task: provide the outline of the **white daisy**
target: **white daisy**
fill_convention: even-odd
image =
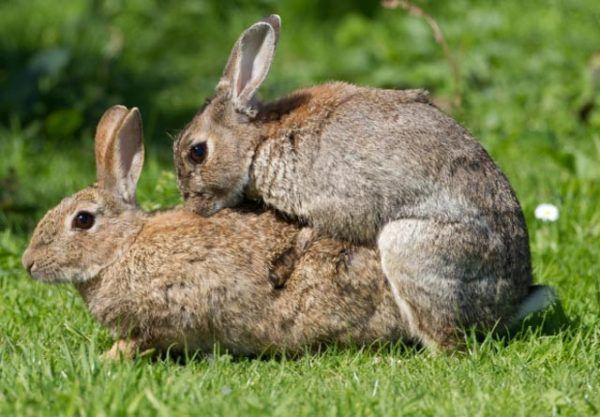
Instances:
[[[559,216],[559,211],[557,207],[552,204],[544,203],[537,206],[535,210],[535,216],[536,218],[545,222],[553,222],[557,220]]]

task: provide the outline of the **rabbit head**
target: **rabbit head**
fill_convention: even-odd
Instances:
[[[242,200],[245,188],[249,182],[249,173],[259,138],[252,120],[256,117],[260,105],[254,96],[268,74],[278,40],[281,21],[278,15],[271,15],[246,29],[235,44],[218,85],[215,94],[182,132],[174,144],[174,155],[178,176],[178,184],[188,207],[203,215],[210,215],[225,207],[234,206]]]
[[[140,114],[137,108],[129,110],[122,106],[114,106],[105,112],[98,125],[95,138],[95,155],[97,167],[97,183],[63,200],[46,214],[35,228],[29,245],[22,257],[23,265],[34,279],[46,282],[84,282],[94,277],[105,267],[115,261],[133,240],[141,227],[141,220],[135,197],[135,191],[143,163],[142,127]]]

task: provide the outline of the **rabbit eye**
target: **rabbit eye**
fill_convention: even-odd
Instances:
[[[93,214],[86,211],[79,211],[73,220],[72,225],[73,228],[81,229],[86,230],[91,228],[94,224],[95,219]]]
[[[191,147],[189,152],[189,156],[191,161],[196,164],[200,164],[201,163],[205,160],[207,152],[207,147],[206,142],[202,142]]]

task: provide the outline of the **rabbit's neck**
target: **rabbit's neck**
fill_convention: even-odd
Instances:
[[[249,198],[261,198],[268,204],[290,215],[301,215],[304,211],[302,205],[306,192],[312,193],[310,184],[306,184],[307,173],[311,172],[314,160],[319,156],[320,140],[323,128],[329,121],[331,116],[340,105],[350,99],[359,89],[355,86],[344,83],[330,83],[296,91],[280,100],[262,105],[260,114],[255,122],[257,134],[257,145],[250,169],[249,182],[246,193]]]
[[[262,140],[257,146],[250,169],[248,186],[245,192],[247,197],[254,199],[262,199],[268,204],[274,206],[288,214],[294,214],[294,209],[298,204],[297,198],[298,194],[297,162],[294,157],[294,151],[290,142],[274,140]]]
[[[104,325],[115,331],[115,324],[122,327],[126,323],[116,323],[115,318],[124,315],[131,304],[131,295],[126,286],[130,280],[131,276],[124,276],[121,264],[128,256],[138,237],[151,217],[150,213],[137,212],[128,225],[128,235],[121,241],[115,244],[120,246],[111,260],[105,264],[95,277],[87,281],[74,284],[93,316]]]

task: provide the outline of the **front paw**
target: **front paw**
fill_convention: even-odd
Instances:
[[[273,261],[269,271],[269,279],[274,289],[282,289],[295,269],[295,265],[299,257],[299,255],[295,248],[290,248],[281,254]]]
[[[107,362],[113,362],[121,360],[129,360],[133,359],[138,349],[138,343],[134,340],[129,340],[121,339],[116,341],[110,349],[101,355],[101,360]]]

